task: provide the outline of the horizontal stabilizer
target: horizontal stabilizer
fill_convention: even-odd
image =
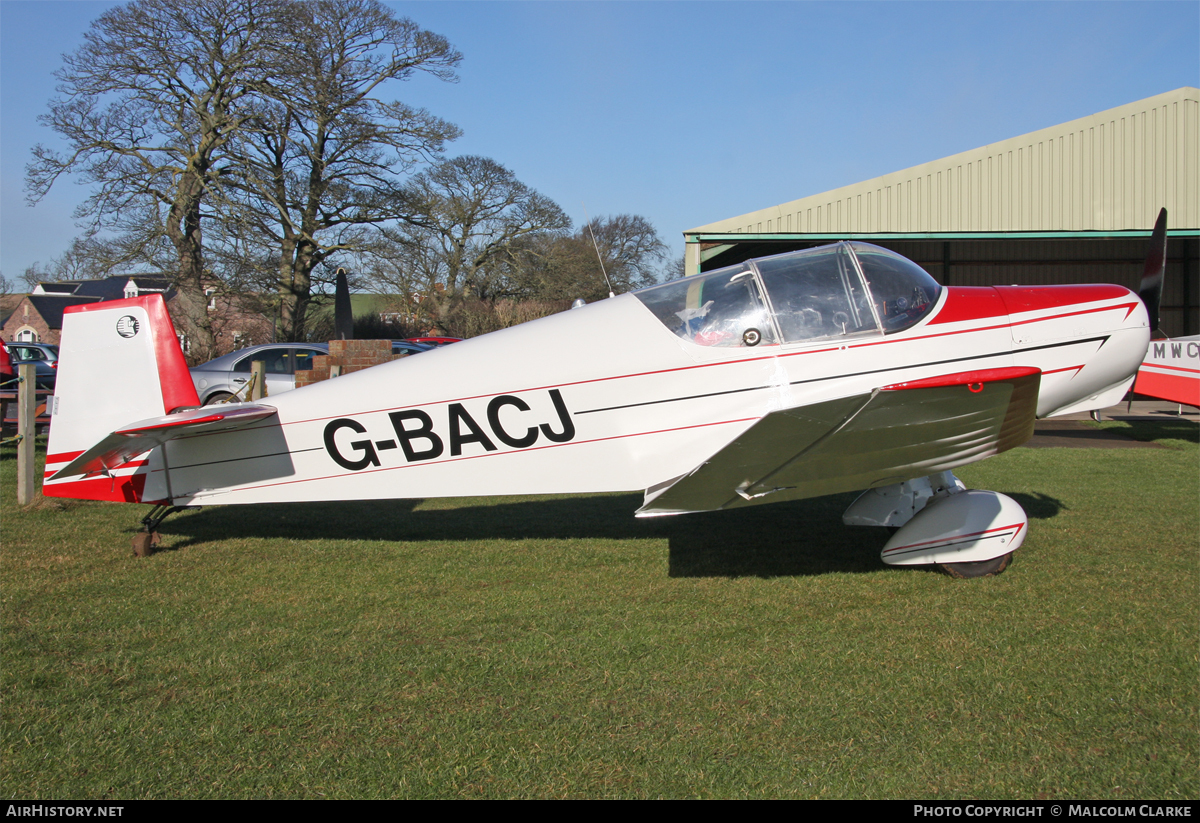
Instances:
[[[134,422],[120,428],[80,455],[52,476],[50,480],[79,475],[90,476],[109,472],[134,458],[164,443],[177,438],[237,429],[272,416],[277,412],[274,407],[258,404],[228,404],[220,406],[207,407]]]
[[[890,484],[951,469],[1018,446],[1032,436],[1041,374],[1034,368],[1006,368],[944,375],[880,387],[873,392],[772,412],[688,474],[648,493],[639,517],[736,508],[759,503],[808,498]]]

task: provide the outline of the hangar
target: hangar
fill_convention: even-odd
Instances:
[[[861,240],[892,249],[916,261],[942,284],[969,285],[1111,282],[1138,289],[1147,241],[1160,207],[1168,208],[1168,259],[1160,326],[1169,337],[1200,333],[1198,254],[1200,250],[1200,88],[1185,87],[1102,112],[868,180],[685,231],[687,272],[707,271],[752,258],[844,240]]]

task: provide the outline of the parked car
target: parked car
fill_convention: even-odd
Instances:
[[[414,338],[408,338],[407,342],[421,343],[434,347],[438,347],[457,342],[461,342],[462,338],[446,337],[418,337]]]
[[[392,340],[392,351],[394,355],[401,354],[415,354],[432,349],[435,346],[425,343],[423,343],[412,340]]]
[[[34,363],[36,370],[36,384],[38,388],[53,389],[56,381],[59,351],[57,346],[48,344],[24,342],[6,343],[14,373],[19,365],[30,362]]]
[[[295,388],[295,371],[311,368],[313,356],[328,354],[328,345],[321,343],[277,343],[251,346],[214,359],[189,370],[202,405],[208,405],[228,400],[230,396],[245,389],[250,377],[252,361],[261,360],[266,363],[265,376],[268,397]],[[248,399],[243,392],[239,399]]]
[[[8,384],[16,378],[16,372],[15,368],[12,364],[7,345],[0,341],[0,385],[4,390],[8,390],[13,387]]]
[[[244,390],[249,381],[252,361],[261,360],[267,365],[265,370],[267,397],[295,389],[295,371],[311,369],[314,355],[328,354],[328,345],[324,343],[278,343],[257,345],[236,351],[190,369],[191,376],[202,405],[208,405],[225,401],[238,392],[241,400],[248,399]],[[414,354],[430,350],[433,346],[401,340],[392,342],[393,354]]]

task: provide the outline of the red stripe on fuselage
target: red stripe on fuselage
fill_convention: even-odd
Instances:
[[[385,413],[391,411],[466,401],[505,394],[517,394],[618,380],[733,365],[740,365],[779,358],[788,358],[836,351],[926,340],[933,338],[990,331],[1077,315],[1124,309],[1127,314],[1137,303],[1103,306],[1008,323],[1004,304],[992,287],[947,287],[947,301],[940,312],[926,326],[947,322],[955,322],[992,317],[1004,317],[1006,321],[990,325],[929,334],[906,334],[877,338],[868,342],[834,345],[813,349],[779,352],[777,344],[769,347],[775,352],[763,356],[681,366],[515,389],[358,411],[351,411],[311,418],[243,427],[242,432],[263,428],[319,422],[345,416]],[[1121,286],[1097,286],[1099,290],[1115,289],[1111,295],[1133,294]],[[1061,288],[1074,289],[1078,287],[1039,287],[1051,291]],[[957,307],[947,314],[947,308],[953,300]],[[215,433],[198,433],[192,437],[210,436]],[[1074,291],[1076,297],[1089,292]],[[981,358],[993,355],[981,354]]]
[[[946,303],[928,325],[980,320],[1027,312],[1051,309],[1123,298],[1133,294],[1125,287],[1109,284],[1084,284],[1078,285],[1042,286],[948,287]]]
[[[988,326],[981,326],[953,331],[907,337],[895,337],[864,343],[854,344],[847,347],[853,349],[881,345],[927,340],[932,338],[1012,328],[1018,326],[1075,316],[1124,309],[1127,316],[1138,303],[1134,302],[1125,304],[1103,306],[1012,322],[1006,322]]]
[[[1044,375],[1054,374],[1069,371],[1075,371],[1077,372],[1082,369],[1085,365],[1079,365],[1050,370],[1043,372]]]
[[[1073,285],[1039,286],[998,286],[992,287],[1000,296],[1007,308],[1009,314],[1014,314],[1124,298],[1132,293],[1123,286],[1108,284],[1077,284]]]
[[[947,298],[942,308],[935,317],[931,319],[927,325],[934,325],[1006,316],[1008,312],[1004,302],[992,287],[946,287]]]
[[[342,479],[359,475],[387,472],[419,467],[504,456],[522,454],[543,450],[590,444],[627,438],[669,433],[693,429],[756,421],[762,418],[752,417],[719,421],[650,431],[634,432],[585,440],[572,441],[509,451],[498,451],[472,455],[466,455],[439,460],[421,461],[339,474],[238,487],[232,488],[234,492],[320,481]]]

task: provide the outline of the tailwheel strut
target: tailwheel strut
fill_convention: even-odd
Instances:
[[[142,529],[133,536],[132,546],[134,555],[138,557],[145,557],[154,553],[156,548],[161,543],[161,538],[157,530],[160,525],[170,514],[180,511],[184,508],[165,504],[157,504],[142,520]]]

